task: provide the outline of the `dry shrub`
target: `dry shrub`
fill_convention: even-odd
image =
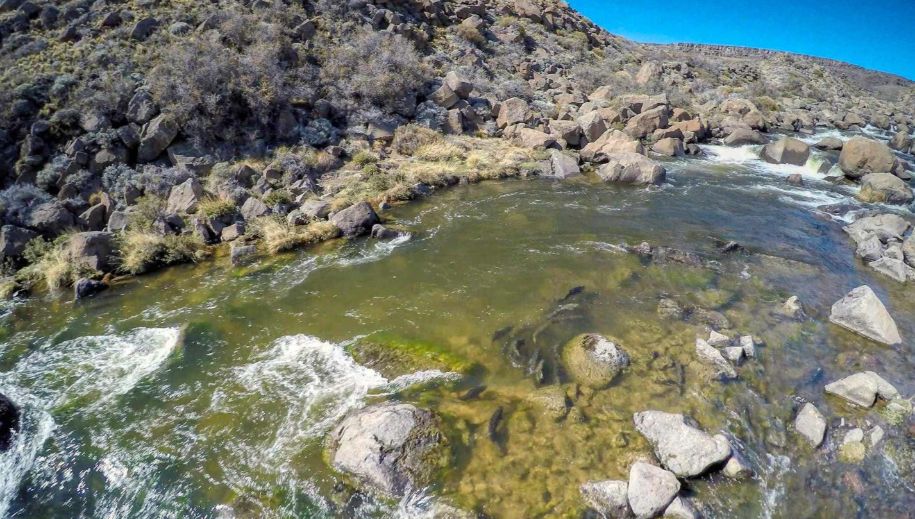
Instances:
[[[284,220],[274,217],[264,217],[254,221],[254,232],[261,238],[263,246],[269,254],[276,254],[303,246],[328,240],[337,237],[341,231],[334,224],[328,221],[319,221],[311,223],[303,228],[292,225]]]
[[[161,235],[151,231],[140,229],[130,229],[120,236],[121,264],[121,270],[133,274],[141,274],[160,266],[193,261],[203,245],[195,235]]]
[[[400,126],[395,131],[392,146],[397,153],[407,156],[412,156],[420,147],[440,142],[443,140],[442,134],[424,126],[412,124]]]
[[[438,162],[459,160],[465,155],[466,150],[460,146],[450,142],[441,141],[436,143],[423,145],[416,150],[414,157],[420,160]]]

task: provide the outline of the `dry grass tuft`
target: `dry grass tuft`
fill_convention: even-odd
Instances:
[[[254,230],[261,239],[263,246],[269,254],[275,254],[319,242],[328,240],[339,236],[340,231],[333,223],[326,221],[315,222],[303,227],[294,226],[279,218],[273,217],[262,217],[255,222]]]
[[[134,274],[140,274],[149,271],[158,266],[194,261],[198,252],[203,248],[203,244],[196,235],[161,235],[151,231],[139,229],[130,229],[120,237],[121,263],[121,270]]]

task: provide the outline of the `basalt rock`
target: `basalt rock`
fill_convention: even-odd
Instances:
[[[666,180],[666,170],[658,163],[642,155],[635,153],[617,153],[609,158],[607,163],[601,166],[598,171],[598,175],[603,181],[640,185],[660,185]]]
[[[803,166],[807,161],[810,155],[809,145],[797,139],[785,137],[776,142],[768,144],[763,148],[762,157],[765,161],[776,164],[790,164],[799,166]]]
[[[629,364],[630,360],[628,354],[619,346],[618,342],[596,334],[583,334],[573,339],[564,347],[563,354],[564,365],[572,377],[581,384],[597,389],[608,386]]]
[[[720,435],[712,436],[688,423],[684,415],[655,411],[645,411],[634,414],[635,427],[651,444],[658,459],[665,467],[679,477],[694,477],[705,473],[712,468],[724,464],[731,455],[731,448],[727,439]]]
[[[351,237],[369,234],[372,228],[375,224],[379,223],[379,219],[371,205],[366,202],[360,202],[338,212],[333,215],[330,219],[342,232],[344,236]]]
[[[882,143],[874,140],[862,137],[853,137],[843,145],[839,160],[839,166],[848,178],[857,179],[872,173],[889,173],[893,170],[896,159],[889,147]]]
[[[864,285],[854,289],[831,307],[830,321],[853,332],[878,342],[890,345],[898,344],[902,341],[896,324],[884,305],[869,286]]]
[[[8,397],[0,392],[0,453],[6,452],[11,447],[14,436],[20,429],[21,413],[17,405]]]

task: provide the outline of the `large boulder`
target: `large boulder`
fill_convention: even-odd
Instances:
[[[607,163],[598,168],[598,175],[603,181],[642,185],[647,185],[651,184],[658,185],[662,184],[666,178],[666,170],[657,162],[637,153],[625,152],[610,156]]]
[[[446,439],[440,430],[438,420],[432,412],[418,408],[410,404],[389,402],[361,409],[349,415],[331,432],[329,440],[330,462],[333,468],[351,475],[371,488],[395,497],[403,496],[409,489],[420,489],[430,484],[435,473],[448,460],[448,448]]]
[[[204,191],[200,182],[195,178],[191,178],[180,184],[171,188],[167,203],[167,212],[172,213],[192,213],[196,211],[198,204],[204,195]]]
[[[598,110],[594,110],[578,117],[577,122],[582,134],[589,143],[595,141],[603,135],[607,131],[608,127],[604,119]]]
[[[712,436],[688,423],[683,415],[651,410],[634,414],[635,428],[651,443],[657,459],[669,470],[680,477],[691,477],[703,474],[713,467],[724,464],[731,455],[731,448],[727,439],[721,435]]]
[[[648,61],[641,66],[635,77],[636,83],[643,86],[655,80],[659,79],[663,71],[661,64],[655,61]]]
[[[902,340],[895,322],[883,304],[870,287],[865,284],[856,288],[834,304],[831,309],[830,321],[853,332],[881,343],[892,345],[900,343]]]
[[[685,153],[683,145],[683,142],[680,138],[668,137],[659,140],[653,144],[651,148],[653,152],[661,155],[673,157],[679,156],[683,156]]]
[[[889,147],[878,141],[862,137],[854,137],[843,144],[839,160],[839,166],[847,177],[857,179],[871,173],[889,173],[893,171],[896,159]]]
[[[915,232],[903,242],[902,249],[904,256],[904,260],[910,267],[915,267]]]
[[[763,148],[761,156],[765,161],[776,164],[790,164],[800,166],[805,165],[810,155],[810,146],[800,140],[788,137],[785,137],[776,142],[768,144]]]
[[[555,137],[539,130],[528,128],[519,128],[513,132],[515,140],[523,147],[534,149],[542,149],[551,148],[556,146],[556,141]]]
[[[252,221],[257,218],[270,214],[270,208],[262,201],[252,196],[246,199],[239,211],[245,221]]]
[[[371,205],[367,202],[360,202],[334,214],[329,220],[342,231],[344,236],[352,237],[369,234],[373,226],[381,221],[378,217]]]
[[[838,381],[825,385],[825,392],[835,395],[847,401],[859,406],[868,408],[873,406],[878,396],[886,400],[898,399],[900,394],[894,386],[872,371],[856,373]]]
[[[40,236],[36,232],[12,225],[3,225],[0,229],[0,263],[9,260],[16,263],[23,253],[28,242]]]
[[[510,98],[501,103],[496,121],[499,128],[503,128],[517,124],[522,124],[528,122],[531,117],[531,112],[527,101],[519,98]]]
[[[562,356],[565,368],[575,381],[583,385],[597,389],[606,388],[629,364],[630,360],[628,355],[615,341],[596,334],[589,333],[577,336],[564,346]]]
[[[797,432],[809,441],[814,448],[818,447],[822,444],[825,434],[827,423],[824,417],[814,405],[810,403],[806,403],[802,408],[796,417],[794,425]]]
[[[580,490],[582,497],[586,504],[604,517],[615,518],[626,518],[632,515],[628,502],[628,485],[626,481],[607,480],[590,482],[581,485]]]
[[[0,392],[0,453],[5,452],[9,449],[12,443],[14,434],[18,432],[20,427],[21,414],[19,409],[11,399]]]
[[[72,213],[62,204],[56,200],[52,200],[41,204],[32,209],[27,222],[29,227],[46,236],[56,236],[75,226],[76,222]]]
[[[170,115],[166,114],[161,114],[151,120],[143,127],[140,138],[140,143],[137,152],[137,162],[149,162],[157,158],[162,152],[166,150],[177,135],[178,131],[178,125]]]
[[[815,147],[822,150],[837,151],[841,150],[844,146],[844,142],[840,139],[836,137],[825,137],[815,144]]]
[[[474,86],[472,82],[471,82],[454,71],[451,71],[446,74],[444,82],[456,95],[462,99],[467,99],[473,90]]]
[[[100,231],[91,231],[74,234],[70,239],[67,246],[67,253],[69,258],[74,264],[100,272],[111,272],[114,266],[113,262],[116,249],[114,234]]]
[[[668,111],[666,106],[662,106],[641,113],[631,118],[627,123],[624,132],[633,138],[640,139],[652,134],[654,131],[668,126]]]
[[[730,133],[723,141],[724,144],[731,146],[754,145],[765,144],[766,141],[762,134],[754,130],[746,128],[735,128]]]
[[[551,120],[548,125],[550,133],[558,140],[564,141],[568,146],[575,147],[579,146],[581,135],[581,129],[579,125],[576,121],[564,120]]]
[[[862,180],[861,188],[857,196],[859,200],[870,203],[883,203],[897,205],[907,205],[915,199],[912,190],[906,182],[898,177],[890,173],[871,173],[864,176]]]
[[[637,518],[652,518],[660,516],[677,496],[680,489],[680,482],[674,474],[658,467],[642,462],[636,462],[631,466],[627,492],[627,498],[631,509]]]
[[[613,155],[621,153],[633,153],[644,154],[644,147],[640,142],[617,130],[611,130],[606,132],[596,140],[586,145],[581,151],[581,157],[584,161],[601,163],[606,162]]]
[[[580,168],[577,158],[566,153],[554,149],[551,154],[550,164],[551,176],[560,179],[564,179],[580,175]]]

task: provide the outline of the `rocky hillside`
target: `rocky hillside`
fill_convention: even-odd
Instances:
[[[39,282],[60,286],[104,287],[95,280],[105,273],[141,273],[165,264],[200,259],[222,242],[232,242],[233,259],[257,252],[275,252],[340,235],[368,233],[379,219],[375,210],[457,182],[530,174],[565,177],[594,169],[606,181],[659,183],[665,174],[646,154],[700,153],[697,142],[720,138],[731,144],[768,141],[760,132],[810,132],[819,124],[853,129],[869,125],[899,129],[898,149],[909,152],[914,90],[912,82],[846,65],[787,54],[691,46],[647,46],[610,35],[557,0],[264,0],[242,1],[74,0],[67,2],[0,0],[0,212],[4,224],[0,241],[7,294]],[[907,178],[905,163],[892,160],[884,172]]]

